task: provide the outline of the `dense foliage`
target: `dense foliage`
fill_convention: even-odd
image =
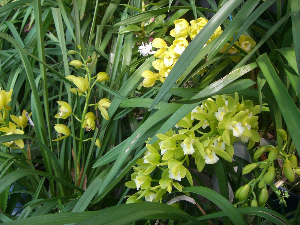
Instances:
[[[114,0],[110,1],[86,0],[8,0],[0,2],[0,16],[0,144],[0,221],[10,224],[217,224],[298,224],[300,220],[300,203],[293,209],[288,202],[290,192],[282,191],[279,186],[300,193],[299,183],[300,123],[299,101],[300,83],[300,2],[273,0],[188,1]]]

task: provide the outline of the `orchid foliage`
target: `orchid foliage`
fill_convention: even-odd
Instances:
[[[214,164],[218,161],[220,157],[231,162],[234,154],[233,144],[240,140],[248,145],[248,149],[252,148],[256,142],[260,142],[260,137],[258,133],[258,121],[259,105],[254,106],[252,101],[240,99],[237,93],[234,97],[228,96],[217,96],[208,99],[203,102],[177,123],[174,128],[163,134],[157,134],[159,140],[152,144],[147,144],[147,150],[142,158],[137,161],[137,165],[133,167],[134,171],[131,175],[132,181],[127,182],[125,186],[138,190],[138,192],[128,198],[127,203],[139,201],[143,198],[147,201],[154,201],[161,202],[164,194],[169,193],[176,189],[182,191],[183,186],[179,183],[186,177],[192,187],[193,183],[192,176],[188,169],[189,161],[194,160],[199,172],[203,170],[206,164]]]

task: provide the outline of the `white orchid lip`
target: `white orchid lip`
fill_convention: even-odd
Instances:
[[[193,140],[188,140],[185,144],[185,142],[183,142],[181,144],[182,149],[183,147],[184,155],[191,155],[195,152],[194,148],[192,144],[193,144]]]
[[[179,181],[181,181],[181,178],[179,170],[177,175],[175,175],[173,174],[171,169],[170,171],[169,169],[169,178]]]
[[[218,121],[219,121],[223,120],[223,116],[228,112],[228,109],[224,107],[219,107],[217,112],[215,112],[215,115]]]
[[[211,151],[209,154],[205,153],[205,163],[208,164],[215,164],[219,159],[215,153],[214,151]]]
[[[233,131],[233,136],[237,137],[241,137],[245,129],[239,121],[238,123],[237,123],[234,125],[230,125],[230,129],[234,130]]]

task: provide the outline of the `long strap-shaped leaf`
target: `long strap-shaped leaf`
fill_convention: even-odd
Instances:
[[[298,75],[300,75],[300,29],[299,31],[300,23],[300,4],[299,0],[292,0],[290,1],[291,11],[292,27],[293,37],[293,41],[296,54],[296,58],[298,70]],[[298,82],[297,92],[297,96],[299,94],[300,90],[300,82]]]
[[[299,154],[300,154],[300,141],[299,137],[300,133],[300,113],[289,94],[277,74],[266,52],[257,59],[257,63],[266,79],[275,97],[280,109],[291,135],[293,141]]]
[[[70,183],[65,180],[52,175],[51,174],[35,170],[29,169],[22,169],[24,170],[19,170],[11,172],[0,180],[0,193],[4,191],[7,188],[11,186],[11,184],[15,182],[19,179],[23,177],[31,176],[32,175],[36,175],[43,176],[61,183],[62,184],[72,188],[73,189],[80,191],[82,194],[84,191],[82,189]]]
[[[205,197],[217,205],[224,212],[226,216],[228,216],[233,223],[233,224],[240,225],[246,224],[240,213],[237,210],[227,199],[215,191],[205,187],[201,187],[199,186],[197,187],[187,187],[182,190],[185,192],[192,192],[201,195]]]
[[[203,223],[197,220],[183,211],[175,207],[160,203],[140,202],[142,203],[126,204],[107,208],[100,211],[93,212],[71,213],[59,213],[47,215],[33,217],[15,221],[7,222],[7,225],[14,225],[12,224],[25,225],[37,224],[50,225],[54,224],[58,225],[63,224],[68,224],[75,223],[79,225],[93,224],[102,225],[126,225],[142,219],[159,219],[180,220],[191,221],[192,223],[198,225]]]
[[[252,215],[261,217],[266,219],[266,220],[271,222],[277,225],[286,225],[290,224],[288,220],[285,217],[278,213],[274,211],[264,207],[245,207],[243,208],[237,208],[237,211],[242,214]],[[222,212],[218,212],[209,214],[198,218],[197,219],[201,221],[206,220],[223,217],[227,215],[225,213],[223,210]]]
[[[35,113],[38,114],[33,116],[35,127],[34,127],[36,134],[38,138],[41,142],[46,144],[46,133],[45,122],[39,97],[39,94],[35,83],[35,79],[33,73],[33,72],[28,59],[23,49],[18,42],[17,42],[11,37],[10,36],[0,32],[0,36],[10,42],[14,46],[18,53],[21,59],[25,69],[30,85],[32,91],[33,101],[31,104],[32,110],[33,112],[37,112]],[[44,160],[47,171],[47,172],[51,173],[52,171],[50,165],[49,159],[45,153]]]

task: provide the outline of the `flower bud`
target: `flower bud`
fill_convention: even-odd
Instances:
[[[293,180],[294,182],[295,176],[295,175],[292,168],[290,163],[285,163],[283,167],[283,171],[287,179],[292,182]]]
[[[67,55],[71,55],[76,53],[76,51],[74,50],[69,50],[67,54]]]
[[[260,196],[259,194],[259,199],[258,204],[263,206],[267,201],[268,199],[268,192],[266,188],[263,188],[261,191]]]
[[[77,68],[81,68],[83,63],[81,61],[77,60],[73,60],[68,64]]]
[[[290,164],[292,168],[296,168],[298,163],[297,161],[297,157],[294,155],[293,155],[289,156],[289,158]]]
[[[86,62],[89,63],[93,62],[92,61],[92,58],[90,57],[89,57]]]
[[[264,152],[266,148],[266,146],[262,146],[256,150],[254,154],[254,159],[258,159]]]
[[[239,201],[245,201],[243,200],[247,199],[250,188],[250,186],[251,185],[248,184],[244,185],[240,192],[238,198],[239,196]]]
[[[265,183],[264,179],[261,179],[258,184],[258,187],[261,189],[265,187]]]
[[[267,164],[269,161],[269,159],[267,159],[263,161],[260,161],[265,163],[261,163],[260,162],[259,167],[263,169],[267,167],[269,165]]]
[[[95,144],[97,147],[101,148],[101,144],[99,138],[97,138]]]
[[[272,161],[276,160],[278,156],[279,151],[278,147],[276,147],[272,149],[269,154],[268,157],[269,160]]]
[[[108,74],[104,72],[99,72],[97,75],[97,80],[98,82],[102,82],[110,79],[110,77],[108,77]]]
[[[277,129],[277,135],[279,135],[283,140],[287,140],[287,135],[285,130],[283,129]]]
[[[239,188],[238,189],[235,194],[235,198],[238,199],[239,199],[239,195],[244,186],[242,186]]]
[[[294,170],[297,175],[300,176],[300,168],[298,168]]]
[[[243,175],[246,174],[250,173],[251,171],[258,167],[258,164],[256,163],[251,163],[253,164],[249,164],[245,166],[242,173]]]
[[[81,46],[79,45],[77,45],[77,47],[80,51],[81,50]]]
[[[275,170],[276,169],[272,166],[270,166],[268,171],[263,177],[267,185],[268,184],[269,184],[273,182],[276,175]]]
[[[257,200],[252,200],[251,205],[251,207],[257,207],[258,205]]]

